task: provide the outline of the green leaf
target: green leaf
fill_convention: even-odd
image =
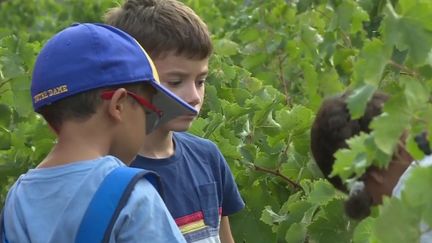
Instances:
[[[303,224],[297,223],[293,223],[295,224],[292,224],[286,233],[286,234],[285,238],[286,242],[295,243],[304,243],[305,241],[306,234],[307,230],[305,226]]]
[[[256,53],[249,55],[244,58],[241,64],[242,64],[242,66],[248,69],[253,69],[253,68],[258,66],[265,62],[267,57],[266,54],[262,53]]]
[[[259,38],[261,33],[260,32],[258,29],[255,29],[249,28],[242,31],[239,36],[243,42],[246,42],[253,41]]]
[[[425,0],[422,0],[414,2],[407,0],[401,0],[399,3],[401,7],[400,8],[401,12],[406,18],[410,18],[415,19],[415,20],[420,22],[423,27],[428,30],[432,30],[432,28],[430,25],[430,21],[427,21],[432,18],[432,5],[429,1]]]
[[[343,1],[337,8],[336,12],[339,25],[342,30],[347,32],[354,33],[358,32],[363,30],[363,25],[362,27],[363,22],[368,21],[369,17],[367,13],[353,1]]]
[[[340,79],[336,70],[332,68],[320,73],[319,76],[320,83],[319,90],[326,96],[336,95],[337,94],[343,91],[345,88]]]
[[[286,220],[288,216],[284,215],[279,215],[272,210],[270,206],[265,206],[265,207],[262,213],[260,220],[267,224],[272,226],[275,223],[280,223]]]
[[[414,212],[410,209],[404,206],[401,201],[396,198],[392,198],[390,199],[385,199],[383,205],[380,209],[380,215],[376,220],[373,228],[373,232],[377,238],[381,242],[419,242],[420,230],[420,221],[416,217]]]
[[[430,53],[424,50],[430,50],[432,47],[432,37],[430,23],[420,19],[415,15],[418,13],[424,17],[425,9],[430,9],[430,4],[423,4],[416,5],[415,9],[405,4],[401,4],[406,8],[410,9],[408,16],[400,15],[396,14],[390,3],[386,5],[386,16],[383,21],[382,26],[383,39],[389,48],[395,46],[401,51],[408,50],[408,56],[412,61],[415,66],[421,66],[427,63],[428,53]]]
[[[349,225],[350,224],[345,215],[343,209],[343,200],[333,200],[326,205],[323,209],[324,210],[323,215],[316,220],[308,227],[311,240],[322,243],[346,242],[350,242],[351,236]]]
[[[368,102],[373,95],[376,90],[376,87],[372,85],[365,85],[353,91],[349,96],[347,100],[347,105],[350,111],[351,117],[351,119],[358,119],[363,116],[365,110]]]
[[[414,139],[415,138],[410,137],[407,141],[406,146],[406,148],[408,152],[414,159],[415,160],[421,160],[424,156],[424,154],[420,149]]]
[[[0,150],[7,150],[11,148],[11,137],[12,137],[10,132],[6,129],[5,128],[0,126]]]
[[[222,126],[224,121],[224,117],[220,114],[211,112],[210,114],[209,112],[209,122],[206,127],[205,132],[203,136],[205,138],[207,138],[221,126]]]
[[[230,56],[234,55],[238,53],[238,44],[230,40],[226,39],[221,39],[217,40],[214,40],[214,44],[215,52],[220,55],[229,56]]]
[[[302,168],[302,165],[296,161],[292,158],[291,160],[290,158],[287,162],[282,164],[280,171],[280,173],[289,178],[296,178],[299,174]]]
[[[11,88],[13,92],[14,103],[14,107],[20,115],[24,117],[29,115],[32,111],[32,102],[30,92],[30,82],[29,77],[25,76],[21,76],[10,80],[11,86]]]
[[[287,203],[288,213],[288,218],[286,222],[289,225],[291,225],[295,223],[299,223],[301,222],[303,218],[305,213],[312,207],[312,204],[304,200],[299,200],[297,201],[292,202],[288,204]]]
[[[281,125],[282,132],[288,133],[292,132],[293,133],[302,133],[309,129],[312,123],[313,115],[311,110],[305,107],[300,105],[296,105],[290,110],[285,109],[281,110],[276,113],[276,122]]]
[[[373,39],[370,41],[366,41],[362,50],[360,54],[360,57],[354,66],[354,77],[355,81],[359,84],[367,83],[372,85],[377,86],[382,77],[385,67],[387,63],[391,56],[391,52],[385,49],[385,47],[382,41],[378,39]]]
[[[294,148],[296,151],[298,153],[305,156],[308,156],[310,151],[310,135],[309,131],[305,131],[304,133],[297,133],[295,134],[291,137],[293,142]]]
[[[347,48],[339,48],[337,49],[336,49],[333,57],[333,61],[334,65],[343,68],[346,73],[352,73],[353,57],[358,54],[355,50]]]
[[[429,166],[424,168],[420,167],[414,168],[411,172],[405,184],[405,188],[402,192],[402,198],[405,203],[413,210],[417,211],[418,213],[427,224],[432,225],[432,206],[431,204],[432,196],[429,192],[432,181],[432,167]]]
[[[252,94],[246,90],[245,89],[235,88],[231,88],[234,97],[237,104],[241,106],[243,106],[246,100],[252,98]]]
[[[281,133],[281,128],[280,124],[275,121],[271,113],[269,113],[267,118],[263,124],[260,127],[265,133],[271,136],[275,136]]]
[[[327,204],[330,200],[332,200],[335,195],[335,190],[333,186],[331,185],[326,181],[322,180],[317,180],[314,184],[313,190],[311,192],[308,199],[310,203],[316,204],[323,205]]]
[[[420,81],[412,78],[404,77],[402,79],[404,87],[404,93],[406,98],[408,109],[414,112],[420,109],[423,109],[427,103],[429,99],[429,92],[428,88],[423,85]]]
[[[222,108],[221,107],[221,103],[218,97],[216,88],[213,86],[210,86],[206,87],[206,96],[205,105],[209,106],[209,109],[215,112],[221,112]]]
[[[259,79],[251,77],[246,77],[248,78],[242,79],[242,81],[245,87],[248,90],[252,93],[258,92],[258,91],[262,90],[263,83],[262,85],[262,83]]]
[[[239,117],[249,113],[249,110],[242,107],[238,104],[236,103],[232,103],[225,100],[222,100],[220,101],[224,111],[225,116],[226,114],[227,119],[236,119]]]
[[[370,134],[361,133],[360,134],[349,139],[347,142],[349,149],[342,149],[338,150],[335,154],[335,161],[332,172],[330,176],[338,176],[345,180],[349,178],[354,175],[359,176],[363,175],[366,170],[372,162],[368,158],[368,153],[366,144],[369,139],[370,141]]]
[[[8,106],[4,104],[0,104],[0,127],[4,127],[8,128],[11,122],[12,116],[12,112],[9,106]]]
[[[305,0],[303,1],[299,1],[297,5],[297,10],[299,14],[304,12],[308,10],[309,6],[310,8],[312,4],[312,0]]]
[[[253,163],[253,161],[255,161],[257,154],[257,150],[258,150],[256,145],[252,144],[244,144],[240,149],[240,151],[245,160],[251,163]]]
[[[301,65],[304,75],[304,82],[302,83],[304,91],[308,96],[309,97],[310,107],[313,109],[318,107],[321,101],[320,97],[316,95],[316,90],[318,90],[319,84],[318,79],[318,75],[313,65],[308,62],[302,62]]]
[[[368,217],[360,222],[355,229],[353,237],[353,242],[356,243],[373,243],[377,242],[373,234],[373,230],[375,221],[375,219],[371,217]]]
[[[278,163],[278,155],[272,155],[262,152],[258,152],[256,159],[254,162],[255,165],[269,169],[274,169],[277,167]]]
[[[392,155],[396,145],[398,142],[404,130],[408,127],[409,121],[410,116],[405,97],[402,95],[393,95],[384,105],[384,113],[379,116],[373,120],[370,126],[373,130],[375,137],[375,143],[378,148],[382,151],[388,155]]]
[[[208,123],[207,120],[204,119],[200,117],[198,117],[193,123],[191,128],[188,131],[198,136],[203,136],[205,129]]]
[[[259,220],[262,215],[262,211],[267,204],[272,208],[280,207],[275,204],[270,195],[268,190],[263,183],[258,182],[248,185],[247,191],[241,191],[246,205],[245,209],[238,213],[230,217],[230,225],[239,231],[234,232],[237,240],[249,242],[259,242],[274,241],[276,235],[272,233],[271,227],[270,227],[260,220]]]
[[[237,146],[231,144],[230,140],[220,137],[218,139],[218,147],[224,156],[228,158],[228,157],[232,159],[240,159],[241,157],[240,152],[237,150]]]
[[[314,27],[310,26],[309,26],[305,24],[305,25],[302,26],[302,30],[301,35],[302,41],[306,44],[307,48],[312,49],[314,48],[323,41],[323,38],[322,37]]]

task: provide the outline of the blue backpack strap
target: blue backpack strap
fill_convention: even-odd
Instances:
[[[2,243],[8,243],[8,241],[6,237],[5,229],[4,224],[4,217],[3,208],[0,213],[0,239],[2,239]]]
[[[127,202],[130,195],[138,181],[144,177],[157,189],[162,196],[161,184],[158,176],[156,173],[140,169],[123,166],[115,169],[105,177],[92,199],[85,213],[78,230],[75,241],[76,243],[91,242],[108,242],[114,225],[121,211]]]

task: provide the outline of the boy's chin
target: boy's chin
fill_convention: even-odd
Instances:
[[[174,125],[170,130],[176,132],[184,132],[188,130],[191,126],[191,123],[187,124],[178,124],[177,126],[177,123],[175,127]]]
[[[192,125],[192,121],[177,121],[174,123],[168,124],[170,125],[169,128],[170,131],[179,132],[184,132],[188,130],[191,126]]]
[[[186,131],[191,127],[192,123],[195,119],[196,118],[186,117],[178,117],[166,123],[161,126],[161,129],[167,132],[171,131],[178,132],[182,132]]]

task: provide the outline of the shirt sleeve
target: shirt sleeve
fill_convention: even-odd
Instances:
[[[115,235],[111,237],[110,243],[119,242],[152,242],[156,243],[177,242],[186,243],[186,242],[180,231],[155,188],[147,180],[141,179],[136,185],[127,203],[121,212],[117,221],[114,225],[113,234]]]
[[[219,149],[215,146],[220,173],[221,178],[222,198],[222,216],[228,216],[237,212],[241,210],[245,207],[245,204],[241,197],[241,196],[230,169],[225,159],[219,150]]]

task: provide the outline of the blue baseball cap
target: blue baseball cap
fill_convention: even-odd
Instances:
[[[143,82],[150,83],[157,91],[151,102],[162,111],[158,126],[178,116],[187,115],[196,115],[197,111],[191,106],[162,86],[155,67],[149,56],[135,39],[126,33],[114,27],[104,24],[76,23],[59,32],[48,41],[42,49],[37,58],[34,68],[31,85],[31,93],[34,110],[37,111],[42,107],[76,94],[98,88]],[[155,113],[150,113],[147,117],[147,125],[156,124],[154,120],[159,119]],[[157,127],[147,127],[148,132]]]

